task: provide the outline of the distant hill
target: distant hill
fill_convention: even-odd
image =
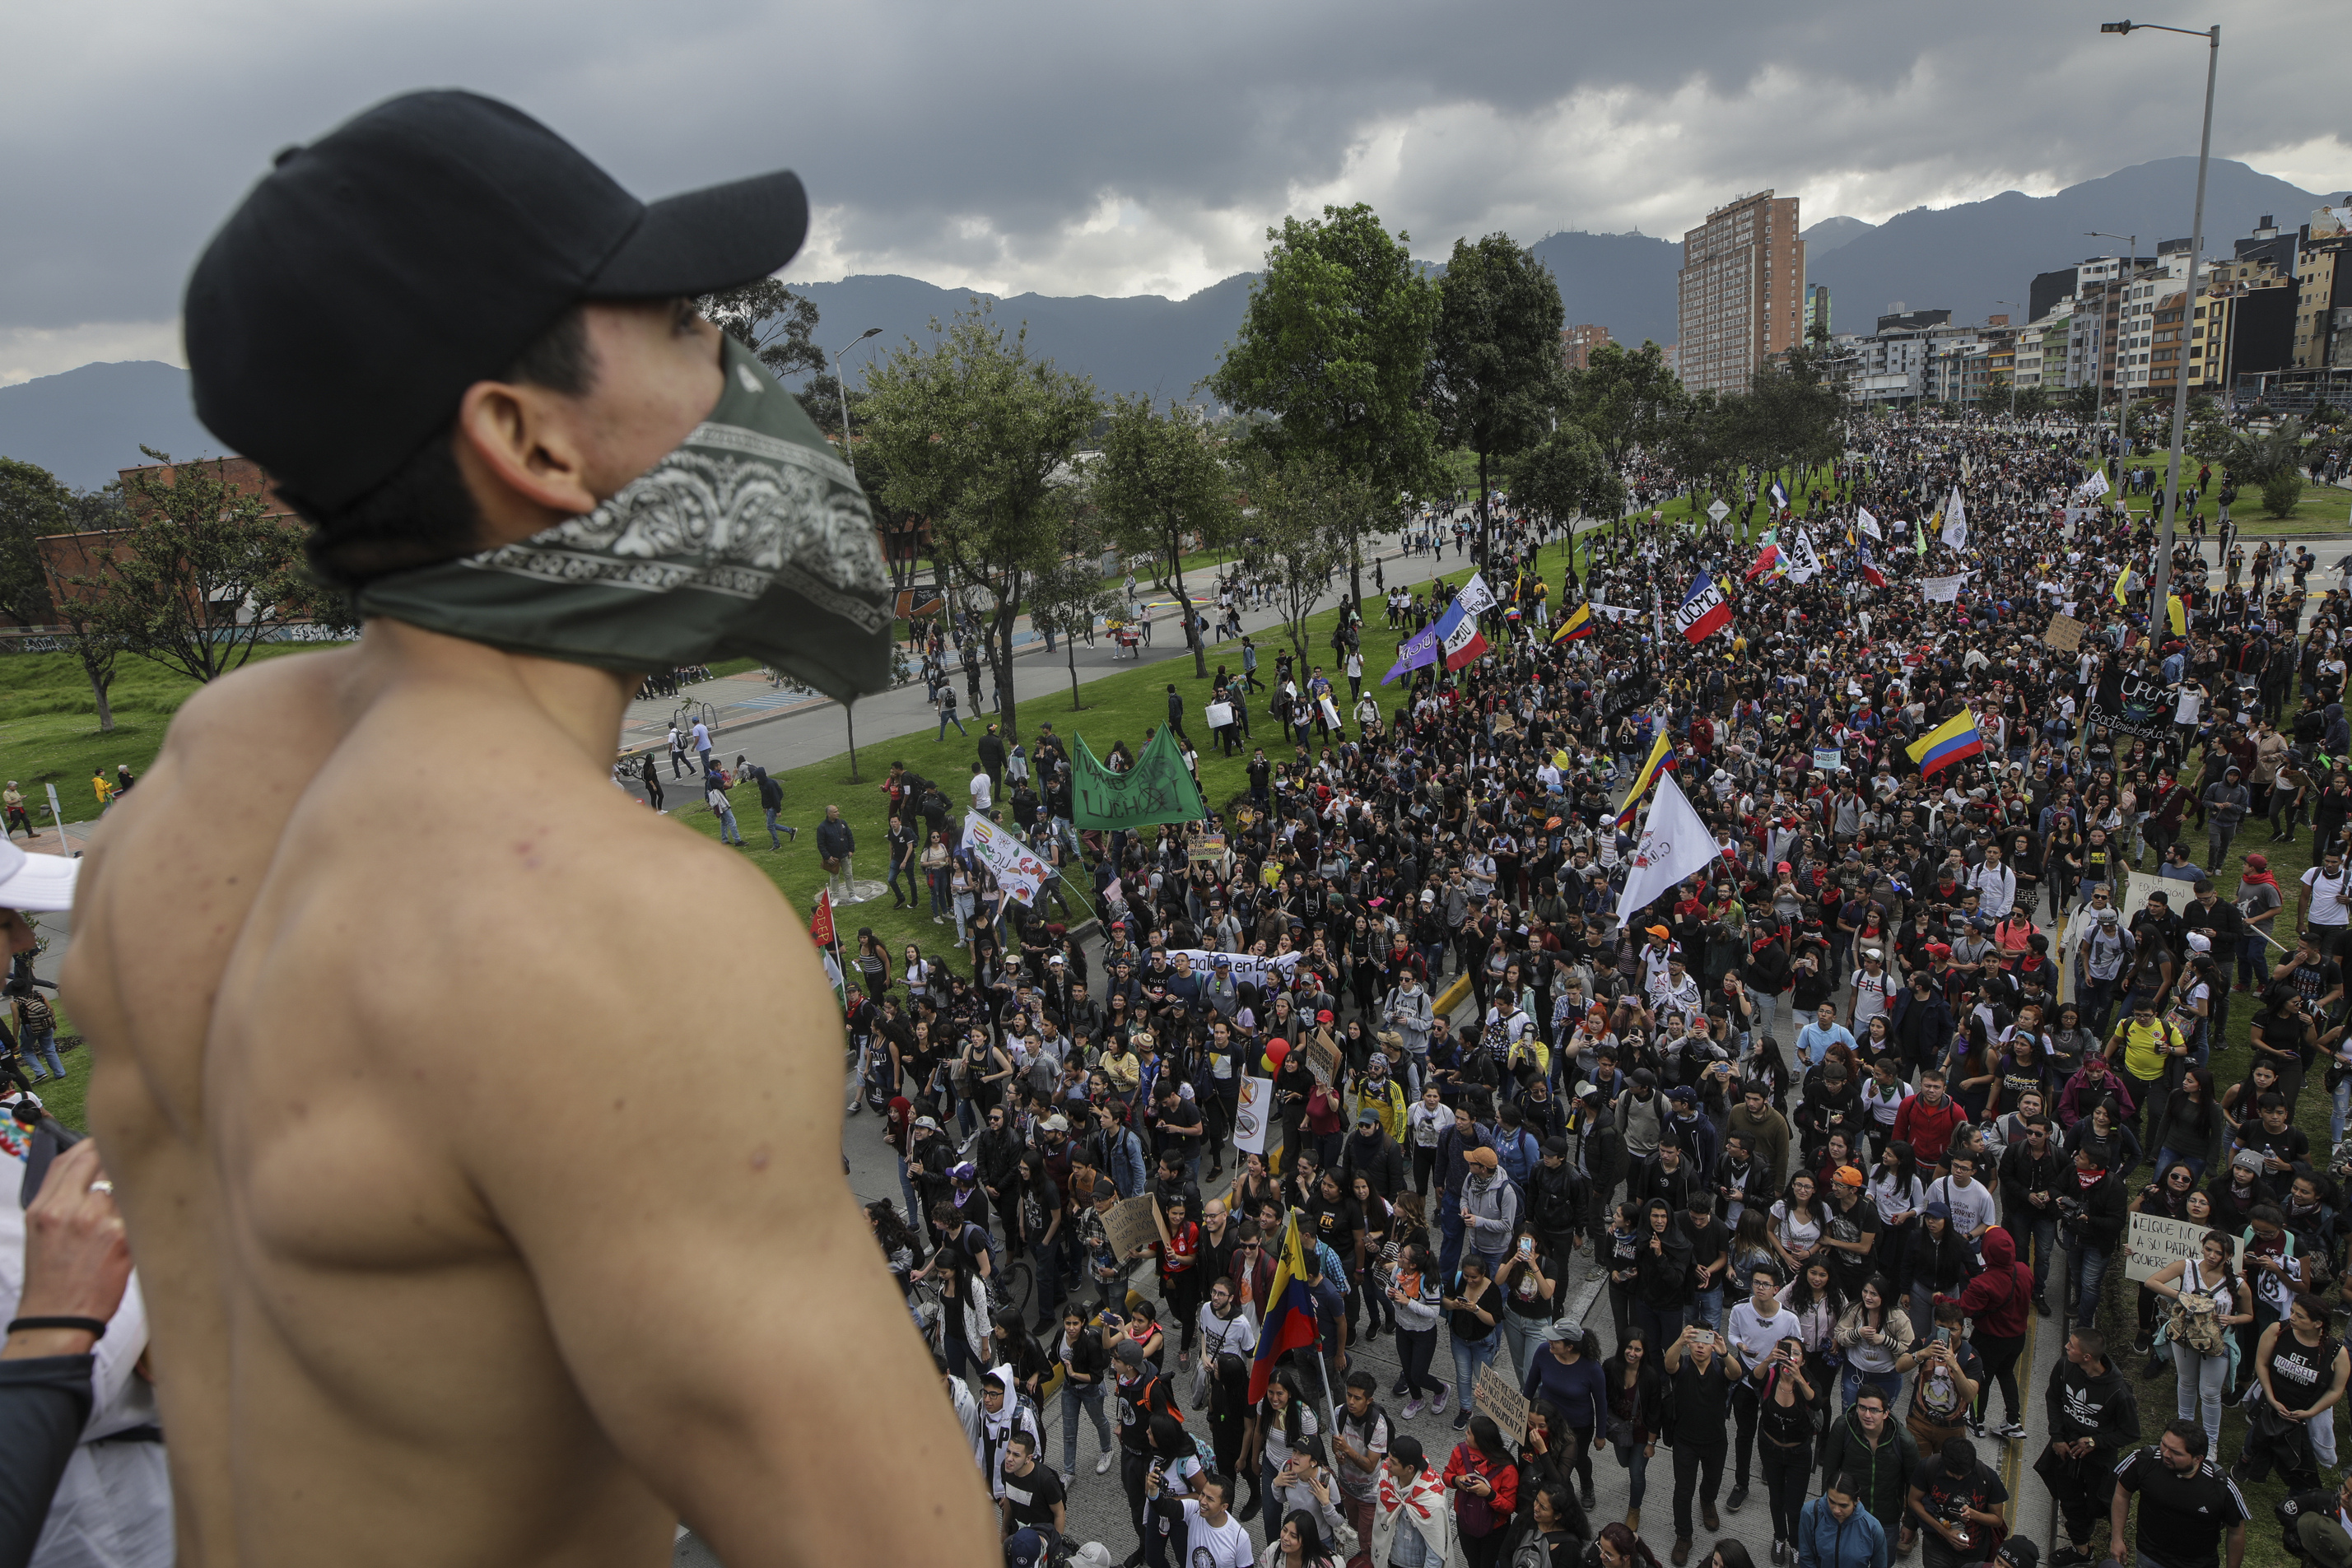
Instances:
[[[1806,243],[1809,272],[1812,263],[1873,229],[1876,226],[1850,216],[1832,216],[1801,230],[1800,237]]]
[[[1890,302],[1901,299],[1909,309],[1950,308],[1957,322],[1981,322],[2008,298],[2021,315],[2032,277],[2100,254],[2121,254],[2124,242],[2088,237],[2090,230],[2139,236],[2141,256],[2154,256],[2159,241],[2189,236],[2195,195],[2196,159],[2179,156],[2146,162],[2037,198],[2015,192],[1938,210],[1913,209],[1847,239],[1825,256],[1808,250],[1808,282],[1831,287],[1837,329],[1867,331]],[[2265,214],[2291,234],[2325,198],[2230,160],[2215,160],[2210,165],[2205,210],[2205,251],[2209,258],[2229,256],[2232,239],[2248,235]]]
[[[120,469],[142,465],[142,443],[182,459],[223,455],[224,447],[200,424],[193,410],[187,371],[163,362],[141,361],[88,364],[65,372],[0,388],[0,455],[39,465],[73,487],[91,490],[114,480]]]

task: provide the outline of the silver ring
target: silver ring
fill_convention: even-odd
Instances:
[[[92,1182],[87,1190],[91,1193],[111,1196],[115,1190],[114,1184],[110,1179],[101,1178]]]

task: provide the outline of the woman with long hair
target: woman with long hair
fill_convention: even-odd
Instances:
[[[1260,1505],[1260,1478],[1255,1468],[1241,1463],[1248,1434],[1251,1410],[1248,1396],[1250,1362],[1231,1351],[1218,1354],[1211,1365],[1206,1401],[1206,1424],[1219,1472],[1235,1479],[1246,1490],[1246,1499],[1235,1511],[1235,1517],[1246,1521],[1255,1516]]]
[[[1394,1333],[1402,1369],[1391,1394],[1408,1397],[1401,1418],[1410,1420],[1419,1416],[1426,1404],[1443,1412],[1448,1385],[1430,1376],[1440,1320],[1443,1293],[1433,1257],[1425,1246],[1417,1242],[1405,1246],[1390,1270],[1384,1287],[1394,1317]]]
[[[1978,1266],[1968,1239],[1952,1225],[1948,1207],[1938,1200],[1927,1204],[1907,1249],[1908,1307],[1915,1340],[1924,1339],[1933,1329],[1933,1296],[1956,1293]]]
[[[1325,1527],[1328,1521],[1318,1518],[1315,1511],[1296,1507],[1286,1513],[1259,1560],[1262,1568],[1339,1568],[1340,1560],[1326,1539]]]
[[[1902,1375],[1895,1364],[1916,1337],[1909,1316],[1895,1307],[1899,1299],[1885,1274],[1874,1274],[1865,1281],[1856,1300],[1845,1307],[1834,1332],[1844,1360],[1841,1398],[1850,1407],[1864,1384],[1879,1389],[1891,1409],[1902,1385]]]
[[[1269,1512],[1281,1505],[1276,1490],[1286,1473],[1296,1481],[1297,1467],[1292,1463],[1307,1439],[1320,1434],[1319,1421],[1290,1368],[1277,1370],[1253,1414],[1243,1461],[1254,1468],[1259,1479],[1261,1497]]]
[[[1541,1486],[1527,1491],[1529,1531],[1513,1564],[1529,1563],[1529,1568],[1577,1568],[1588,1543],[1590,1527],[1582,1510],[1570,1498],[1567,1488],[1556,1479],[1547,1479]],[[1530,1561],[1530,1552],[1541,1553]]]
[[[2163,1103],[2163,1114],[2152,1139],[2158,1145],[2157,1166],[2160,1172],[2177,1163],[2187,1166],[2193,1183],[2206,1168],[2219,1143],[2224,1122],[2214,1094],[2212,1072],[2205,1066],[2191,1066],[2185,1071],[2180,1083],[2170,1091]]]
[[[1772,1243],[1785,1277],[1794,1277],[1820,1247],[1824,1217],[1816,1194],[1816,1179],[1810,1172],[1801,1171],[1790,1178],[1783,1197],[1771,1206]]]
[[[1646,1466],[1654,1454],[1664,1418],[1665,1385],[1663,1370],[1649,1354],[1646,1337],[1637,1329],[1622,1337],[1617,1353],[1603,1363],[1603,1381],[1607,1397],[1608,1422],[1603,1433],[1620,1465],[1629,1475],[1629,1498],[1624,1527],[1638,1531],[1646,1485]]]
[[[1965,1019],[1951,1045],[1946,1074],[1953,1099],[1959,1103],[1971,1123],[1980,1124],[1986,1119],[1989,1103],[1997,1076],[1990,1035],[1983,1018],[1972,1010]]]
[[[1518,1474],[1515,1458],[1493,1419],[1482,1413],[1473,1415],[1466,1425],[1467,1437],[1456,1445],[1443,1471],[1443,1479],[1452,1492],[1463,1553],[1471,1568],[1495,1568],[1508,1539],[1508,1525],[1516,1505]]]
[[[1734,1229],[1728,1249],[1730,1260],[1725,1279],[1726,1301],[1730,1301],[1746,1299],[1752,1290],[1750,1280],[1759,1267],[1770,1267],[1777,1275],[1784,1275],[1771,1240],[1771,1218],[1769,1209],[1754,1204],[1745,1204]]]
[[[2175,1365],[2178,1415],[2182,1420],[2201,1419],[2206,1431],[2209,1454],[2219,1452],[2221,1415],[2232,1355],[2228,1338],[2239,1325],[2253,1322],[2253,1301],[2240,1300],[2241,1283],[2230,1266],[2234,1239],[2216,1229],[2201,1238],[2198,1257],[2175,1260],[2156,1271],[2146,1283],[2147,1291],[2170,1299],[2182,1310],[2177,1327],[2168,1329]]]
[[[1601,1527],[1591,1549],[1585,1556],[1586,1568],[1661,1568],[1659,1561],[1645,1543],[1624,1523],[1613,1522]],[[1752,1568],[1742,1547],[1738,1564],[1726,1564],[1723,1568]],[[1727,1541],[1721,1544],[1737,1547],[1738,1542]]]
[[[1804,1349],[1796,1338],[1781,1339],[1759,1370],[1758,1429],[1759,1474],[1769,1498],[1774,1540],[1773,1562],[1784,1563],[1797,1536],[1799,1521],[1813,1464],[1815,1437],[1812,1416],[1816,1389],[1806,1375]]]

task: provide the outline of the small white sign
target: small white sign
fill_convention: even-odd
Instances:
[[[1719,497],[1707,507],[1707,515],[1716,522],[1719,524],[1729,513],[1731,509]]]

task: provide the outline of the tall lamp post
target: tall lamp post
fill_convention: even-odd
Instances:
[[[2125,446],[2128,402],[2120,343],[2111,342],[2106,345],[2116,362],[2118,400],[2116,428],[2116,451],[2113,469],[2118,479],[2116,492],[2121,505],[2121,459]],[[2127,247],[2116,278],[2107,285],[2110,292],[2119,286],[2127,286],[2129,273],[2137,265],[2137,236],[2116,235],[2101,231],[2085,231],[2085,237],[2125,238]],[[2120,337],[2124,313],[2118,308],[2116,336]],[[2097,379],[2098,367],[2094,364],[2095,389],[2101,385]],[[2101,320],[2103,333],[2105,329],[2105,300],[2103,297]],[[2094,425],[2097,420],[2095,407]]]
[[[2201,259],[2201,221],[2206,187],[2220,34],[2218,24],[2202,32],[2158,25],[2126,22],[2101,24],[2102,34],[2127,35],[2137,28],[2166,31],[2206,40],[2210,48],[2189,266],[2179,331],[2176,343],[2175,394],[2166,497],[2149,602],[2151,643],[2156,642],[2156,617],[2166,610],[2178,498],[2180,484],[2188,394],[2188,350]]]
[[[854,458],[851,448],[850,425],[846,399],[845,381],[842,373],[843,356],[859,344],[879,334],[883,329],[877,327],[866,329],[844,349],[834,352],[837,389],[840,395],[843,426],[843,458],[854,476]],[[853,783],[859,780],[854,730],[854,701],[845,700],[843,704]]]

